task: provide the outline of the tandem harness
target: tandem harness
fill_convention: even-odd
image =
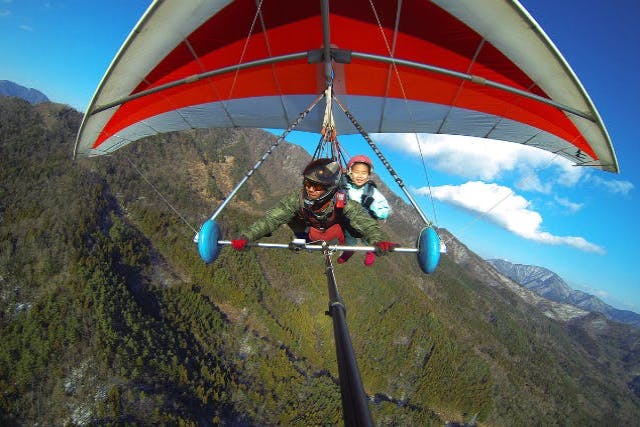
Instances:
[[[374,200],[373,196],[374,190],[377,187],[373,181],[367,181],[364,185],[364,189],[362,194],[360,204],[366,209],[370,216],[375,219],[379,219],[375,213],[371,208],[371,204],[372,204]]]
[[[314,211],[310,208],[301,203],[302,207],[300,213],[305,222],[309,227],[309,240],[314,241],[323,240],[328,242],[333,240],[337,240],[344,245],[344,233],[342,229],[346,221],[343,210],[347,200],[347,194],[343,191],[337,191],[326,208],[320,213]]]

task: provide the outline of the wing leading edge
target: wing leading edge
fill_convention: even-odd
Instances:
[[[331,46],[346,57],[346,63],[333,63],[333,90],[368,132],[419,132],[464,135],[497,139],[535,146],[562,155],[578,164],[615,172],[619,171],[611,141],[599,115],[580,82],[553,44],[518,2],[501,0],[372,2],[357,0],[347,2],[329,1]],[[253,0],[153,2],[116,56],[100,84],[88,108],[76,142],[75,155],[82,157],[106,154],[140,138],[160,133],[195,128],[226,127],[287,128],[293,119],[324,90],[323,64],[310,61],[310,54],[322,47],[324,37],[319,2],[298,2],[294,0],[264,0],[258,12]],[[314,111],[298,126],[298,130],[318,132],[322,124],[322,111]],[[336,125],[342,135],[357,132],[346,118],[336,111]]]

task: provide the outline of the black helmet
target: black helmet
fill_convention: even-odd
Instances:
[[[323,185],[326,189],[325,193],[317,199],[314,200],[308,199],[306,192],[303,189],[305,203],[307,206],[314,205],[313,207],[321,206],[335,194],[340,184],[342,176],[342,170],[339,164],[335,161],[329,158],[321,158],[312,161],[306,166],[302,174],[304,179]]]

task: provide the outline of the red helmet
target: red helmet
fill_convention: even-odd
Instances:
[[[373,164],[370,158],[364,155],[356,155],[350,159],[347,165],[347,169],[349,172],[353,164],[358,163],[362,163],[368,165],[370,174],[372,171],[373,173]]]

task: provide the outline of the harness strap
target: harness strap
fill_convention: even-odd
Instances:
[[[371,216],[375,217],[370,207],[374,200],[373,196],[374,190],[376,186],[372,181],[368,181],[368,182],[364,184],[364,188],[363,192],[361,196],[361,204],[364,208],[368,210]]]
[[[300,210],[300,215],[310,227],[323,231],[328,229],[332,226],[336,224],[340,225],[344,224],[344,214],[343,210],[347,200],[347,196],[345,192],[340,190],[336,192],[323,212],[318,214],[305,204],[301,195]]]
[[[332,86],[329,84],[325,91],[325,95],[326,103],[325,111],[323,119],[323,124],[321,130],[321,134],[325,141],[331,142],[335,142],[337,138],[337,133],[333,116],[332,109]]]
[[[343,230],[340,224],[336,223],[329,227],[325,230],[320,230],[316,228],[310,228],[309,233],[309,237],[311,241],[325,241],[329,243],[333,243],[337,240],[340,244],[344,244],[345,239]]]

